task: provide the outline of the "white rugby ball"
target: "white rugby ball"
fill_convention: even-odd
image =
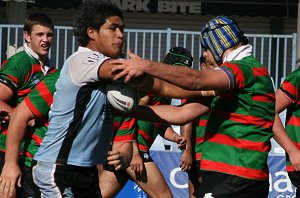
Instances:
[[[119,82],[107,82],[106,85],[107,98],[109,102],[112,106],[118,110],[123,111],[131,111],[138,105],[139,101],[139,94],[137,90],[129,85]]]

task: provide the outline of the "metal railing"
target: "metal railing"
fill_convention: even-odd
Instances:
[[[199,64],[199,58],[202,54],[202,50],[200,44],[200,32],[172,30],[171,27],[163,30],[141,29],[125,29],[126,50],[130,49],[135,53],[142,57],[158,61],[162,61],[167,52],[171,47],[180,46],[185,47],[190,50],[194,58],[193,68],[200,69]],[[282,78],[295,69],[296,65],[296,33],[288,35],[258,34],[245,34],[248,36],[250,43],[253,47],[253,55],[265,65],[270,73],[274,80],[275,88],[277,88]],[[57,67],[61,67],[68,56],[72,54],[77,49],[78,45],[72,31],[72,27],[68,26],[55,26],[54,39],[49,55],[49,56]],[[21,49],[24,42],[23,31],[23,25],[14,25],[0,24],[0,58],[1,62]]]

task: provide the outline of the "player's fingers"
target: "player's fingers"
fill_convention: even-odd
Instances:
[[[8,197],[9,196],[10,188],[10,182],[6,182],[2,185],[4,186],[3,189],[4,189],[3,193],[3,197]]]
[[[116,75],[113,79],[116,80],[123,79],[121,78],[126,78],[128,73],[128,72],[124,70],[122,71]]]
[[[190,165],[191,166],[187,166],[186,171],[187,171],[191,170],[192,166]]]
[[[141,58],[139,56],[135,54],[129,49],[127,52],[128,56],[131,58]]]
[[[139,166],[140,172],[141,174],[144,170],[144,166],[142,165]]]
[[[116,166],[115,165],[115,170],[117,170],[117,171],[121,169],[122,167],[122,165],[120,164]]]
[[[18,187],[22,187],[21,181],[21,177],[19,177],[17,183]]]
[[[140,171],[138,170],[138,166],[134,165],[133,167],[133,171],[136,172]]]
[[[120,159],[120,156],[119,151],[111,151],[107,154],[109,155],[107,158],[108,161],[112,161]]]
[[[185,166],[182,166],[181,170],[184,171],[188,170],[186,169],[188,168],[184,165]]]
[[[125,81],[124,82],[126,83],[130,81],[132,77],[133,77],[135,76],[131,73],[128,73],[125,78]]]
[[[183,162],[181,162],[179,166],[181,169],[183,165]]]
[[[9,198],[10,197],[14,197],[14,196],[16,192],[16,190],[14,185],[10,185],[10,186],[8,193]]]
[[[4,184],[2,178],[0,178],[0,192],[1,198],[4,192]]]

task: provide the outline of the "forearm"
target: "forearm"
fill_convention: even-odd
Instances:
[[[141,120],[170,124],[178,125],[182,125],[187,123],[195,119],[199,116],[207,112],[209,109],[208,105],[211,103],[207,101],[203,101],[203,105],[202,103],[192,103],[186,104],[183,106],[162,105],[154,106],[138,106],[131,116],[133,116]],[[200,99],[199,102],[201,102]]]
[[[14,162],[18,161],[20,144],[21,144],[22,140],[25,135],[28,124],[29,121],[35,118],[34,116],[25,103],[26,102],[21,102],[18,106],[14,111],[11,117],[11,118],[8,129],[6,140],[6,151],[5,160],[8,161],[14,161]]]
[[[19,151],[22,140],[25,135],[28,121],[26,120],[22,120],[21,117],[16,125],[16,122],[10,122],[6,139],[6,149],[5,160],[6,162],[10,162],[17,163],[18,161],[19,155]],[[14,117],[14,113],[13,116],[11,117]]]
[[[170,125],[169,127],[167,127],[163,135],[164,138],[170,141],[174,142],[175,136],[178,135],[173,129]]]
[[[169,65],[157,62],[152,61],[149,65],[149,66],[145,68],[145,72],[153,76],[171,83],[184,89],[191,90],[197,90],[197,88],[201,88],[201,75],[199,75],[199,71],[191,69],[187,67]]]
[[[295,150],[299,150],[298,149],[294,143],[292,141],[288,135],[285,130],[278,114],[276,114],[275,117],[273,128],[274,138],[283,149],[288,153],[294,152]]]
[[[123,142],[113,143],[112,150],[116,151],[120,151],[119,152],[121,159],[122,162],[125,167],[129,165],[132,158],[133,148],[133,142],[135,141],[125,141],[127,142]]]
[[[190,122],[186,124],[185,125],[180,127],[180,132],[182,136],[186,138],[187,141],[186,148],[187,151],[191,151],[192,149],[192,142],[191,144],[193,126],[193,122]]]

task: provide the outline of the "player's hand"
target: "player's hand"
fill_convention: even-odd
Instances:
[[[5,163],[3,168],[2,173],[0,177],[0,197],[7,198],[12,198],[16,196],[16,186],[17,184],[20,188],[21,186],[21,176],[22,176],[20,168],[17,163]]]
[[[131,170],[132,170],[140,174],[144,171],[144,165],[143,160],[140,155],[139,153],[135,153],[134,155],[133,153],[132,159],[130,164]]]
[[[114,80],[124,79],[124,83],[129,81],[133,78],[141,76],[145,73],[145,69],[150,66],[152,65],[152,61],[144,59],[133,53],[129,50],[128,53],[128,57],[129,55],[130,59],[117,59],[110,61],[110,64],[113,64],[113,67],[111,71],[111,74],[115,75]]]
[[[190,170],[193,162],[192,152],[191,152],[187,150],[183,150],[182,156],[181,160],[180,167],[182,171],[186,172]]]
[[[117,150],[113,150],[115,151],[109,151],[108,153],[107,162],[110,166],[111,165],[115,167],[115,170],[119,170],[123,168],[123,165],[122,158],[119,151]]]
[[[180,150],[184,150],[186,148],[186,144],[187,142],[186,138],[180,135],[176,134],[175,134],[172,139],[173,139],[173,142],[177,143],[178,147]]]
[[[295,170],[296,171],[300,171],[300,150],[297,149],[297,151],[295,151],[288,153],[290,161],[291,161],[291,163],[293,166]]]

